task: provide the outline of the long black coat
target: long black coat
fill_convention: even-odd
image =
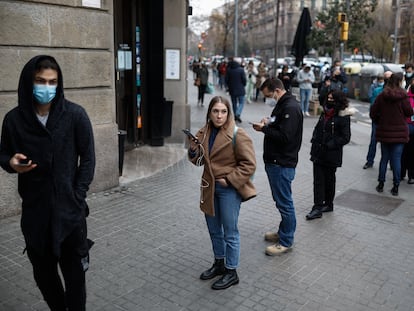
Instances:
[[[10,173],[16,173],[9,165],[10,158],[16,153],[23,153],[38,166],[29,172],[18,175],[18,191],[22,199],[22,207],[21,226],[26,244],[40,253],[44,252],[46,247],[51,245],[56,256],[60,256],[60,244],[85,218],[88,212],[85,200],[88,189],[94,175],[95,161],[94,141],[91,123],[85,110],[80,106],[70,102],[64,98],[62,75],[60,67],[58,71],[58,84],[56,97],[53,101],[46,126],[39,121],[35,113],[32,93],[34,72],[36,63],[48,56],[37,56],[30,60],[23,69],[20,78],[18,92],[18,106],[6,114],[3,122],[0,146],[0,166]]]
[[[311,149],[311,161],[320,165],[332,167],[339,167],[342,165],[343,151],[343,146],[349,143],[351,137],[350,122],[350,116],[353,112],[349,109],[341,111],[325,122],[325,114],[321,115],[314,129],[311,141],[312,144]]]

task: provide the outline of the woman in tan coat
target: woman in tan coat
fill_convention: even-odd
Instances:
[[[241,128],[236,127],[232,113],[231,107],[227,99],[217,96],[210,101],[206,119],[206,125],[197,132],[196,139],[191,139],[188,153],[190,161],[194,164],[199,166],[204,165],[204,169],[201,182],[200,208],[205,213],[206,221],[212,243],[215,261],[211,268],[203,272],[199,277],[203,280],[208,280],[222,274],[220,279],[213,283],[212,289],[225,289],[240,282],[235,269],[239,266],[240,244],[240,238],[238,228],[238,219],[241,202],[256,196],[256,191],[250,179],[255,172],[256,164],[255,154],[252,141],[245,131]]]

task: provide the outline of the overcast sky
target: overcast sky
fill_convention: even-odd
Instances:
[[[225,1],[223,0],[191,0],[189,5],[193,7],[193,15],[210,15],[212,9],[219,7],[225,3]]]
[[[193,8],[193,16],[196,17],[203,15],[204,16],[210,16],[212,10],[221,6],[225,3],[225,0],[190,0],[190,4]],[[196,34],[200,34],[208,28],[208,22],[207,18],[203,23],[198,19],[193,19],[190,15],[189,21],[190,27]]]

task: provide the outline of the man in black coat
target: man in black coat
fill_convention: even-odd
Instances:
[[[253,129],[264,134],[263,157],[265,167],[272,193],[273,198],[280,213],[282,219],[276,232],[269,232],[265,233],[265,241],[277,243],[267,247],[265,253],[270,256],[280,255],[291,250],[293,246],[296,227],[296,218],[291,186],[295,176],[295,171],[298,161],[298,154],[302,143],[303,123],[303,116],[300,105],[294,96],[286,91],[281,80],[277,79],[266,79],[260,88],[265,97],[277,102],[271,114],[270,118],[263,118],[260,123],[253,123]]]
[[[61,69],[53,57],[41,55],[33,58],[24,66],[20,78],[18,90],[18,106],[7,113],[3,121],[0,146],[0,165],[6,172],[18,174],[18,191],[22,199],[21,226],[29,259],[32,263],[35,280],[44,298],[51,310],[63,310],[80,311],[85,310],[86,299],[85,274],[89,264],[89,249],[92,243],[87,237],[86,217],[89,213],[85,198],[94,175],[95,163],[94,141],[92,127],[86,111],[80,106],[65,99]],[[58,263],[65,281],[65,290],[58,272]]]
[[[236,121],[241,123],[242,121],[240,117],[244,106],[245,98],[246,93],[245,88],[247,82],[246,75],[244,70],[238,62],[234,60],[231,60],[228,65],[225,79],[228,90],[231,97],[233,111]]]

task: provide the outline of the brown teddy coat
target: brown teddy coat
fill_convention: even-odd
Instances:
[[[242,198],[242,201],[246,201],[256,196],[256,190],[251,180],[256,168],[256,161],[253,142],[244,129],[238,127],[236,132],[234,121],[230,121],[221,127],[216,137],[211,152],[209,149],[209,140],[212,124],[208,124],[199,130],[196,136],[201,142],[194,155],[189,150],[189,158],[192,163],[196,165],[204,165],[204,169],[200,189],[201,193],[200,200],[200,209],[208,215],[214,216],[214,204],[215,182],[216,179],[224,178],[238,191]]]

